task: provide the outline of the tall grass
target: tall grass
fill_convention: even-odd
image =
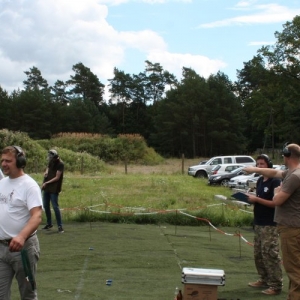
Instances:
[[[74,221],[83,222],[104,221],[120,223],[149,223],[154,224],[165,223],[181,225],[202,225],[208,221],[218,226],[235,226],[250,225],[252,221],[252,208],[248,208],[248,213],[232,203],[216,200],[214,196],[220,194],[230,197],[232,192],[229,188],[208,186],[206,180],[199,180],[184,174],[133,174],[115,173],[90,176],[83,176],[66,173],[63,186],[63,190],[60,196],[60,205],[62,209],[64,221]],[[42,175],[33,175],[37,181],[41,182]]]

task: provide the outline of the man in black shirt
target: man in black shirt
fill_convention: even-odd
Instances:
[[[251,194],[247,194],[250,202],[254,202],[254,229],[255,233],[254,240],[254,258],[257,271],[260,277],[258,281],[248,283],[249,286],[257,288],[268,288],[261,292],[268,295],[275,295],[280,294],[282,287],[282,278],[281,259],[279,255],[279,247],[278,234],[274,217],[275,207],[268,207],[255,201],[258,197],[267,200],[272,201],[274,194],[274,189],[279,186],[281,181],[275,178],[269,178],[265,176],[261,176],[257,181],[256,192],[256,196]],[[258,168],[272,168],[273,166],[271,161],[267,155],[261,153],[256,160]]]
[[[44,209],[46,214],[47,222],[43,229],[47,230],[53,227],[50,206],[50,202],[51,202],[55,215],[59,234],[64,232],[62,225],[61,213],[59,208],[58,201],[58,197],[62,187],[64,167],[64,164],[58,155],[57,150],[49,150],[48,155],[48,159],[49,163],[44,175],[44,181],[42,186],[43,194],[43,201]]]

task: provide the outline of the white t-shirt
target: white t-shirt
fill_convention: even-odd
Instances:
[[[20,232],[30,219],[30,210],[35,207],[42,207],[42,200],[41,191],[36,181],[26,174],[25,174],[17,178],[13,179],[6,177],[0,180],[0,240],[15,237]]]
[[[3,177],[4,179],[4,175],[1,169],[0,170],[0,181]]]

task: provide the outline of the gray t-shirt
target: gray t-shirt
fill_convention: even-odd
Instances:
[[[291,171],[289,170],[282,172],[283,179],[282,186],[282,191],[291,195],[281,206],[276,206],[274,219],[277,224],[286,226],[291,227],[300,227],[300,167]]]

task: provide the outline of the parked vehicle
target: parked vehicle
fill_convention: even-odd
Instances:
[[[230,179],[240,175],[245,175],[244,166],[237,168],[228,173],[213,175],[210,176],[208,180],[208,184],[210,185],[214,185],[216,184],[228,187],[229,181]]]
[[[237,164],[221,164],[214,166],[209,173],[209,176],[218,174],[219,175],[229,173],[234,170],[241,167],[245,167],[245,165]]]
[[[256,164],[255,160],[250,156],[246,156],[239,155],[235,156],[219,156],[213,157],[206,162],[205,164],[192,166],[188,168],[188,175],[198,178],[207,178],[209,173],[213,167],[219,164],[237,164],[250,165],[255,166]]]
[[[247,186],[247,181],[249,180],[261,176],[257,173],[253,173],[253,174],[246,175],[242,175],[234,177],[233,178],[229,180],[228,185],[231,188],[245,189]]]

